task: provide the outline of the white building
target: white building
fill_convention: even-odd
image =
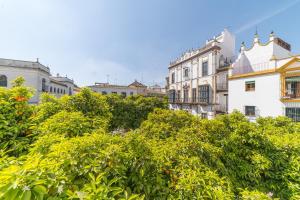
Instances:
[[[51,76],[49,68],[41,64],[38,60],[35,62],[16,60],[8,59],[4,59],[0,58],[0,87],[6,87],[11,88],[11,82],[20,76],[24,77],[25,81],[25,85],[31,87],[35,89],[35,95],[28,101],[31,103],[39,103],[39,97],[42,92],[49,92],[55,96],[59,97],[65,94],[73,95],[74,84],[73,80],[66,77],[59,76],[55,77]]]
[[[89,86],[88,87],[92,89],[92,91],[105,95],[108,94],[117,94],[121,95],[125,97],[130,95],[134,95],[138,94],[138,93],[137,89],[132,87],[120,85],[114,85],[107,83],[95,83],[95,85]]]
[[[87,86],[93,90],[93,91],[104,95],[109,94],[117,94],[121,95],[125,97],[131,95],[137,95],[137,94],[145,96],[151,96],[162,97],[166,95],[165,91],[162,91],[161,87],[158,91],[157,85],[155,88],[151,87],[148,87],[141,83],[135,80],[134,82],[127,86],[125,85],[114,85],[107,83],[95,83],[95,85],[89,86]]]
[[[210,40],[206,41],[205,45],[201,48],[184,53],[181,57],[170,63],[169,68],[169,77],[167,77],[168,84],[167,84],[170,106],[171,109],[183,109],[195,114],[200,115],[205,118],[213,118],[216,113],[227,113],[228,71],[231,63],[234,59],[235,47],[235,36],[225,29],[221,34]]]
[[[248,50],[243,43],[237,60],[232,65],[232,69],[230,69],[229,86],[229,113],[236,109],[240,111],[253,120],[260,116],[265,117],[270,116],[275,117],[281,115],[291,117],[296,121],[300,121],[300,56],[296,56],[292,55],[290,45],[274,35],[274,33],[271,33],[268,42],[264,44],[261,43],[257,34],[255,36],[252,47],[251,46]]]

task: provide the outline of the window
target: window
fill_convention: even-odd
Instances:
[[[130,92],[131,97],[134,93],[132,92]]]
[[[190,69],[186,68],[184,70],[184,77],[188,77],[189,75],[189,70]]]
[[[121,92],[122,97],[126,97],[127,96],[126,92]]]
[[[181,91],[179,89],[177,92],[177,101],[181,101]]]
[[[46,84],[46,80],[44,77],[42,80],[42,92],[46,92],[47,91]]]
[[[175,102],[176,92],[175,90],[169,90],[169,101],[173,103]]]
[[[188,89],[184,89],[184,95],[183,93],[184,97],[184,102],[188,102],[189,93]]]
[[[286,108],[286,116],[290,118],[294,121],[296,122],[300,122],[300,108]]]
[[[102,91],[102,95],[106,95],[108,93],[106,91]]]
[[[50,86],[50,91],[52,94],[52,86]]]
[[[60,89],[58,87],[57,91],[58,95],[60,93]]]
[[[72,95],[72,89],[73,88],[69,87],[69,95]]]
[[[208,74],[208,61],[204,62],[202,64],[202,76],[207,76]]]
[[[245,91],[255,91],[255,81],[248,81],[246,82],[245,83]]]
[[[4,75],[0,75],[0,87],[7,87],[7,77]]]
[[[56,93],[56,88],[54,86],[54,93]]]
[[[245,115],[248,116],[255,116],[255,106],[245,106]]]
[[[207,113],[201,113],[201,118],[203,119],[207,119],[208,117],[207,118]]]
[[[299,98],[300,96],[300,77],[298,76],[294,76],[296,77],[289,77],[285,79],[285,86],[286,84],[285,92],[285,96],[291,98]]]
[[[203,103],[209,103],[209,85],[203,85],[199,86],[199,101]]]
[[[193,88],[192,91],[192,102],[196,102],[196,88]]]
[[[175,74],[174,71],[171,75],[171,83],[175,83]]]

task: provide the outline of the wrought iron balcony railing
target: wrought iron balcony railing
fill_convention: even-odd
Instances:
[[[228,89],[228,82],[220,82],[218,83],[217,81],[216,87],[218,91],[227,91]]]
[[[177,104],[175,103],[182,104],[186,104],[184,103],[189,104],[209,104],[210,102],[208,98],[169,98],[169,103],[172,103]]]

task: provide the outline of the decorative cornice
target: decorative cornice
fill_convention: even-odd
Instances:
[[[230,76],[228,79],[231,80],[243,78],[257,76],[268,74],[277,73],[277,70],[275,69],[268,69],[270,70],[265,70],[254,72],[253,72],[242,74]]]
[[[170,64],[169,69],[170,69],[183,63],[189,60],[191,60],[195,58],[208,52],[217,49],[215,50],[219,50],[222,49],[218,46],[212,46],[208,48],[205,48],[201,51],[194,55],[179,62],[178,63]]]

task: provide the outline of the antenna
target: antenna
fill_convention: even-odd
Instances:
[[[109,76],[111,75],[107,74],[106,77],[107,75],[107,83],[109,83]]]
[[[255,35],[258,35],[258,27],[256,25]]]
[[[141,81],[143,84],[143,72],[141,75]]]

